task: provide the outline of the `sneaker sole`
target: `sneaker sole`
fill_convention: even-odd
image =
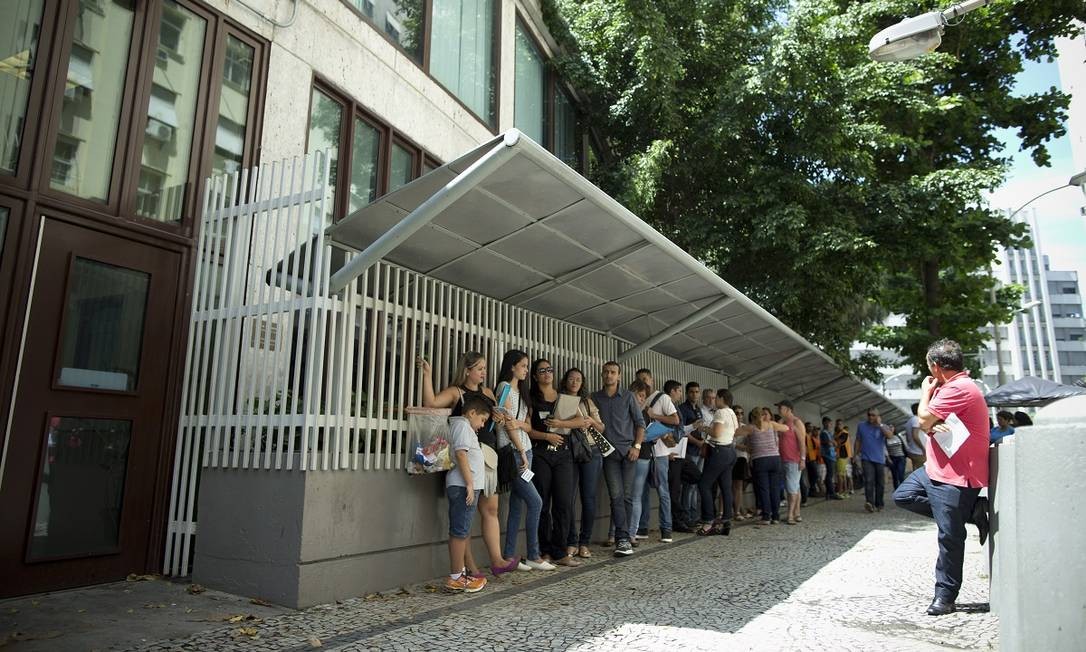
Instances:
[[[469,593],[473,593],[481,591],[486,586],[484,585],[476,588],[472,588],[466,587],[462,590],[462,592]]]
[[[661,543],[672,543],[674,539],[668,538],[665,539],[660,539]]]
[[[617,550],[613,553],[615,557],[620,556],[629,556],[633,554],[633,550],[625,551],[619,551]]]

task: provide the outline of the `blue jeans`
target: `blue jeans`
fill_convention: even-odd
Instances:
[[[475,490],[475,497],[471,505],[466,505],[467,489],[463,486],[451,485],[446,487],[446,495],[448,500],[449,534],[451,538],[465,539],[469,536],[471,524],[476,511],[482,490]]]
[[[631,537],[629,530],[631,522],[628,517],[633,511],[633,497],[635,466],[635,462],[629,460],[617,450],[603,460],[603,470],[611,504],[611,515],[615,528],[616,541],[624,540],[629,541]]]
[[[733,504],[732,495],[732,472],[737,456],[735,446],[712,446],[698,486],[701,498],[701,521],[705,523],[713,522],[715,515],[715,503],[713,499],[713,489],[714,485],[718,486],[723,497],[724,507],[723,520],[730,520],[732,516]]]
[[[752,470],[758,505],[762,513],[762,521],[779,520],[779,512],[782,487],[782,469],[780,456],[759,457],[752,461]]]
[[[921,515],[934,518],[938,529],[938,545],[939,551],[935,573],[935,596],[952,601],[956,600],[962,583],[964,555],[966,535],[965,523],[970,520],[980,490],[976,488],[961,487],[931,480],[923,467],[912,473],[894,492],[893,499],[898,506]]]
[[[532,482],[525,482],[518,473],[511,486],[503,552],[503,557],[507,559],[514,556],[517,545],[517,538],[520,527],[522,510],[526,505],[527,509],[525,526],[527,558],[535,560],[540,558],[539,533],[539,523],[542,506],[542,500],[536,488]],[[526,453],[530,469],[532,463],[533,455],[532,450],[528,449]]]
[[[893,489],[895,490],[903,483],[905,476],[905,469],[906,457],[904,456],[897,457],[891,456],[889,465],[892,477]]]
[[[862,460],[862,464],[864,480],[865,501],[877,508],[882,508],[884,504],[885,464],[874,462],[867,460]]]
[[[669,457],[653,457],[652,464],[655,468],[655,472],[658,485],[656,489],[658,494],[660,506],[660,529],[671,531],[672,527],[672,509],[669,482]],[[650,505],[649,498],[652,487],[648,483],[648,470],[646,470],[640,504],[635,501],[635,508],[638,512],[637,522],[639,529],[648,529],[650,517]],[[646,464],[647,469],[653,468]],[[638,482],[637,476],[634,483]]]
[[[585,546],[590,544],[595,521],[599,480],[603,465],[603,457],[594,448],[591,460],[585,463],[575,463],[574,484],[579,493],[581,510],[580,529],[579,535],[575,517],[572,521],[566,546],[572,547],[580,545]]]

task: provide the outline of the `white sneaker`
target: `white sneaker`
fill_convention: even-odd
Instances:
[[[556,570],[557,567],[549,562],[545,561],[537,562],[529,559],[522,562],[531,568],[529,569],[538,570],[543,570],[545,571]]]
[[[531,571],[532,567],[528,565],[523,561],[518,562],[517,570],[520,571]]]

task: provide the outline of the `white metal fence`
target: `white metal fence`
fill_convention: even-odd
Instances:
[[[447,383],[459,354],[474,349],[486,355],[493,377],[504,351],[515,348],[548,360],[561,371],[573,366],[584,369],[590,388],[603,362],[613,359],[630,344],[596,331],[527,311],[384,262],[368,270],[339,296],[328,296],[328,278],[353,255],[325,246],[323,232],[329,163],[321,153],[209,180],[203,212],[172,487],[164,573],[187,575],[196,527],[194,514],[200,466],[285,472],[396,470],[405,468],[408,442],[404,407],[421,404],[421,379],[413,363],[419,354],[431,360],[437,385]],[[626,380],[638,367],[651,367],[657,379],[696,380],[704,387],[727,386],[726,378],[715,372],[649,351],[625,361]]]

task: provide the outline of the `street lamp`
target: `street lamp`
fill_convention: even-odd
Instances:
[[[1086,191],[1086,170],[1074,175],[1065,183],[1045,191],[1035,196],[1027,201],[1008,215],[1007,218],[1008,220],[1012,218],[1022,210],[1038,199],[1052,193],[1067,187],[1078,187]]]
[[[968,0],[953,5],[946,10],[929,12],[916,17],[908,18],[881,31],[872,38],[869,44],[869,53],[872,59],[879,62],[902,61],[918,57],[939,47],[944,29],[949,24],[949,20],[957,18],[973,10],[990,4],[992,0]]]

